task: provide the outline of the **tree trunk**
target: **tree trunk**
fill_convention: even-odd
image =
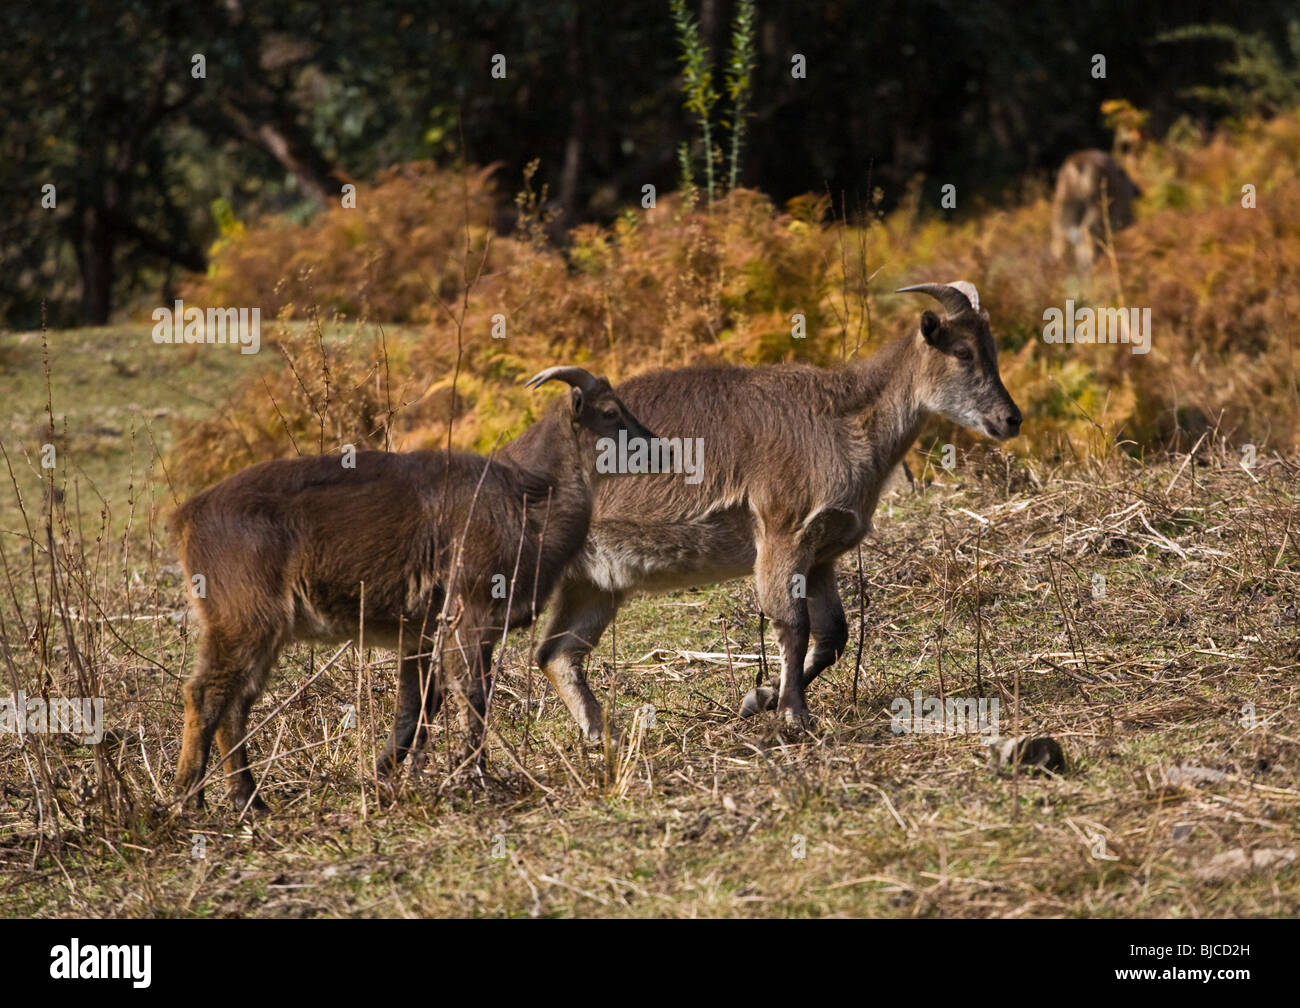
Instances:
[[[558,198],[563,208],[565,227],[572,227],[578,220],[577,195],[583,152],[589,130],[589,118],[586,97],[587,83],[581,42],[580,7],[575,7],[567,25],[567,52],[569,77],[572,94],[570,105],[570,127],[565,146]]]
[[[81,278],[80,318],[83,325],[106,325],[109,319],[114,275],[115,236],[103,206],[90,205],[80,211],[75,230],[75,253]]]

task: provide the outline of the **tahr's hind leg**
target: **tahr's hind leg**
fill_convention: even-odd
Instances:
[[[449,649],[450,666],[457,671],[450,683],[458,696],[458,716],[462,739],[453,768],[454,772],[472,771],[481,777],[486,769],[486,728],[493,673],[492,654],[496,637],[489,629],[485,634],[464,633],[464,639],[455,641]]]
[[[422,751],[427,741],[428,727],[439,712],[443,698],[443,687],[429,652],[407,653],[401,658],[397,707],[392,732],[378,761],[377,770],[381,776],[392,775],[411,750]]]
[[[230,702],[223,717],[216,730],[215,739],[218,750],[223,756],[223,766],[227,776],[231,803],[237,811],[265,812],[268,808],[256,792],[256,782],[249,768],[245,738],[249,713],[254,698],[240,694]]]
[[[248,764],[246,737],[250,710],[264,689],[280,647],[274,638],[266,636],[259,639],[247,638],[237,651],[244,674],[216,729],[215,740],[227,778],[232,805],[239,811],[265,812],[268,808],[257,794],[257,786]]]
[[[584,663],[622,603],[621,597],[582,580],[565,580],[554,599],[554,609],[537,654],[537,662],[589,742],[597,742],[603,739],[605,724],[603,710],[588,686]]]
[[[248,711],[263,689],[279,646],[273,636],[245,638],[243,644],[230,641],[209,629],[203,636],[197,669],[184,684],[185,716],[182,743],[174,785],[176,795],[190,808],[201,808],[204,803],[203,784],[212,743],[216,741],[231,778],[231,799],[241,809],[254,797],[255,785],[241,741],[246,731]]]

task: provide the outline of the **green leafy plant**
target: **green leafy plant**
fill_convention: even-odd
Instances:
[[[1288,112],[1300,106],[1300,20],[1292,19],[1288,23],[1285,35],[1285,47],[1279,46],[1263,33],[1249,34],[1226,24],[1205,24],[1182,27],[1158,36],[1161,42],[1214,41],[1227,42],[1232,48],[1232,55],[1218,66],[1218,70],[1236,83],[1197,86],[1184,91],[1188,96],[1225,107],[1237,115],[1263,117]]]
[[[686,110],[694,116],[699,126],[704,153],[705,194],[710,207],[718,193],[714,172],[715,159],[721,159],[721,152],[714,149],[712,114],[721,96],[715,88],[712,55],[704,40],[699,21],[686,9],[685,0],[671,0],[671,11],[677,35],[683,72],[682,88]],[[730,116],[721,123],[730,131],[728,190],[737,186],[748,103],[756,61],[754,47],[755,3],[751,0],[740,0],[736,9],[731,32],[731,46],[723,73],[724,89],[730,104]],[[689,147],[684,147],[680,154],[683,193],[693,193],[695,188]]]
[[[727,95],[731,103],[731,118],[729,123],[731,135],[729,177],[728,183],[730,190],[737,186],[739,170],[739,158],[744,135],[747,100],[752,87],[752,78],[755,67],[754,36],[755,4],[752,0],[739,0],[733,22],[731,48],[724,78]]]
[[[711,54],[703,39],[699,22],[687,11],[684,0],[671,0],[671,9],[680,48],[680,60],[683,66],[683,82],[684,106],[698,121],[704,146],[706,191],[709,205],[714,201],[713,154],[711,123],[711,113],[719,97],[714,87]]]

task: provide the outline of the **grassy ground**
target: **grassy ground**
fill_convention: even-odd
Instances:
[[[379,799],[367,771],[391,715],[394,691],[391,654],[293,648],[254,713],[256,767],[273,814],[242,822],[216,789],[207,813],[183,817],[167,805],[180,732],[180,683],[192,652],[172,548],[149,509],[170,504],[145,429],[163,446],[187,417],[210,409],[246,361],[218,346],[177,361],[134,362],[120,348],[148,340],[142,329],[51,334],[60,458],[81,486],[54,508],[59,573],[53,606],[39,475],[45,396],[39,341],[0,340],[9,424],[2,437],[26,505],[0,493],[4,684],[32,695],[103,696],[110,736],[96,749],[64,736],[0,736],[0,913],[18,916],[662,915],[1289,916],[1300,910],[1300,732],[1297,687],[1300,664],[1300,462],[1262,453],[1248,472],[1237,453],[1203,443],[1199,454],[1144,464],[1122,457],[1054,472],[993,452],[965,456],[918,491],[904,487],[883,502],[861,558],[845,557],[840,577],[851,626],[850,651],[809,693],[818,728],[803,740],[783,739],[770,718],[737,719],[738,699],[752,683],[761,643],[751,580],[629,604],[593,661],[593,682],[628,735],[614,754],[582,745],[567,714],[527,664],[528,633],[511,638],[492,710],[491,779],[482,787],[446,787],[444,732],[423,771],[404,781],[396,802]],[[1002,735],[1051,735],[1069,763],[1060,777],[997,771],[979,734],[892,732],[891,703],[922,695],[997,699]]]
[[[68,493],[80,494],[82,513],[92,521],[107,507],[111,536],[121,538],[131,516],[132,488],[153,493],[152,501],[161,507],[171,501],[164,476],[149,484],[144,478],[157,456],[188,421],[218,412],[225,392],[239,377],[275,365],[273,354],[241,355],[234,346],[155,346],[147,326],[117,326],[49,333],[43,346],[41,332],[0,335],[0,377],[5,393],[0,412],[5,450],[28,512],[41,514],[41,446],[50,442],[46,366],[49,361],[49,402],[53,409],[55,461],[60,486],[67,474]],[[0,494],[0,527],[10,531],[23,523],[8,471],[4,473],[11,492]]]

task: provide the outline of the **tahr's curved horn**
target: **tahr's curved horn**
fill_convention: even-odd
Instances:
[[[974,285],[966,281],[955,281],[947,284],[927,283],[901,288],[897,292],[918,292],[928,294],[941,303],[949,315],[957,315],[969,310],[980,311],[980,305],[978,292]]]
[[[590,392],[600,380],[582,368],[575,366],[555,366],[540,372],[525,383],[528,388],[535,388],[550,380],[557,380],[565,382],[581,390],[584,394]]]

